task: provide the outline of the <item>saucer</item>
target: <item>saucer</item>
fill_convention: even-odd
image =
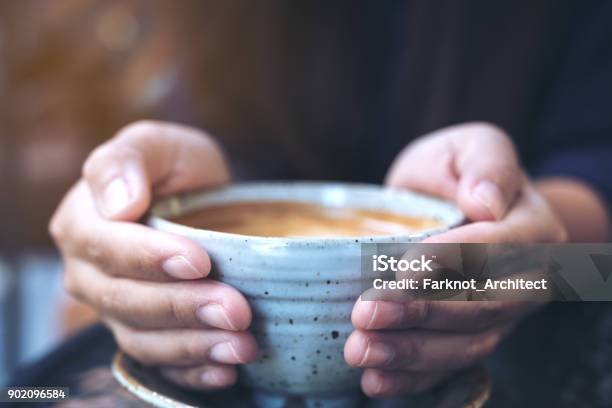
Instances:
[[[236,386],[226,390],[210,392],[197,392],[185,390],[172,385],[165,380],[154,370],[141,365],[121,352],[117,352],[112,361],[111,370],[115,379],[131,393],[141,400],[159,408],[190,408],[194,407],[213,408],[219,407],[228,408],[243,408],[252,406],[250,391],[244,387]],[[489,398],[491,387],[489,376],[481,366],[464,372],[456,376],[432,391],[422,395],[383,400],[363,398],[362,408],[388,408],[409,406],[413,408],[481,408]],[[283,408],[300,407],[304,406],[299,398],[288,398]]]

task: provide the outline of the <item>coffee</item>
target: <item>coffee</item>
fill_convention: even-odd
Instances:
[[[327,206],[301,202],[283,201],[245,202],[209,206],[193,213],[174,218],[174,222],[201,229],[246,235],[270,237],[336,237],[359,236],[404,235],[439,226],[439,221],[430,218],[416,217],[377,210]]]

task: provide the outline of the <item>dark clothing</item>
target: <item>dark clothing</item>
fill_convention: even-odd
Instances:
[[[493,382],[492,396],[488,406],[498,408],[534,408],[549,407],[564,408],[587,407],[612,407],[612,372],[612,306],[607,303],[587,303],[552,304],[542,311],[531,316],[521,323],[513,335],[507,339],[490,359],[489,369]],[[95,367],[108,367],[116,346],[109,332],[100,326],[95,326],[69,341],[36,365],[22,369],[13,381],[8,383],[14,386],[69,386],[75,397],[79,392],[79,385],[85,372]]]
[[[488,121],[506,129],[516,143],[525,166],[536,177],[560,175],[583,179],[611,201],[612,195],[612,113],[612,2],[601,0],[577,2],[552,0],[516,1],[457,0],[421,1],[335,1],[328,2],[270,2],[250,8],[238,28],[227,28],[242,34],[224,53],[207,58],[201,72],[208,94],[190,118],[178,118],[206,128],[223,142],[240,178],[309,179],[334,179],[380,183],[393,157],[414,138],[444,126],[469,121]]]

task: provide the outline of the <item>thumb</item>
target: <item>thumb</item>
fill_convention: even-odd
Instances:
[[[398,187],[410,188],[456,201],[461,209],[468,218],[474,221],[498,220],[504,216],[524,182],[524,177],[512,142],[502,130],[492,125],[481,123],[469,123],[444,128],[422,137],[412,144],[408,145],[398,156],[392,165],[386,179],[386,185]]]
[[[496,127],[484,124],[467,124],[461,131],[461,135],[456,134],[451,138],[455,157],[455,171],[458,177],[458,187],[456,193],[456,199],[459,206],[469,219],[476,221],[498,220],[504,217],[508,209],[516,197],[525,181],[525,177],[520,166],[513,144],[503,131]]]
[[[83,166],[83,176],[92,193],[99,212],[107,218],[115,220],[134,221],[142,217],[149,207],[153,194],[163,195],[200,187],[222,184],[229,180],[229,173],[220,150],[213,140],[204,133],[194,129],[178,125],[148,121],[142,121],[125,127],[116,136],[94,150]]]

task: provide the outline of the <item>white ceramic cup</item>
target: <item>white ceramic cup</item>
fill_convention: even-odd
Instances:
[[[358,394],[360,371],[349,367],[343,357],[344,342],[353,329],[350,318],[352,308],[362,291],[360,243],[418,242],[429,236],[446,230],[462,222],[463,214],[450,203],[404,190],[389,189],[374,185],[319,182],[254,182],[234,184],[224,187],[164,199],[153,207],[148,224],[154,228],[191,238],[206,250],[213,263],[212,277],[233,286],[244,294],[252,307],[253,321],[251,328],[259,347],[259,356],[256,362],[242,367],[241,380],[257,390],[259,405],[268,407],[283,406],[283,396],[298,395],[305,398],[306,406],[335,407],[353,405]],[[294,201],[320,204],[329,206],[373,209],[439,220],[439,226],[407,235],[324,238],[310,237],[298,238],[249,236],[198,229],[175,223],[168,219],[215,205],[245,201]]]

